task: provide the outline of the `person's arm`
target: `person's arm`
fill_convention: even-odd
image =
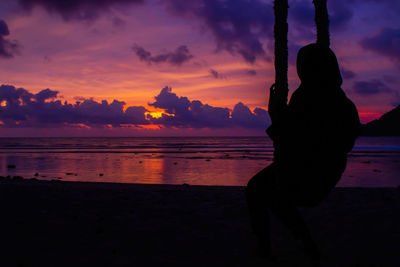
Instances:
[[[288,113],[288,108],[287,104],[283,102],[276,90],[275,83],[270,88],[270,95],[268,109],[272,124],[266,130],[266,132],[271,139],[275,142],[286,133],[287,129],[286,128]]]
[[[270,95],[269,99],[268,110],[271,120],[272,123],[279,122],[285,115],[287,107],[287,104],[280,94],[277,91],[275,84],[271,84],[273,85],[270,88]]]

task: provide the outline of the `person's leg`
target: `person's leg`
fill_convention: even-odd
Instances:
[[[246,190],[246,198],[251,221],[253,230],[258,240],[258,244],[261,255],[267,257],[272,257],[272,253],[270,241],[269,216],[268,210],[270,193],[273,189],[271,188],[273,183],[272,182],[274,179],[274,174],[272,164],[255,175],[248,183]]]
[[[296,240],[301,243],[304,249],[306,254],[312,259],[317,260],[320,258],[320,253],[318,248],[312,237],[310,232],[301,214],[296,206],[287,193],[280,192],[277,190],[275,195],[273,201],[271,201],[271,210],[272,214],[278,218],[291,232]]]

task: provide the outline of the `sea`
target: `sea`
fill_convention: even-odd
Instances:
[[[27,179],[33,178],[47,180],[125,183],[167,184],[210,185],[245,186],[249,179],[272,162],[273,154],[273,146],[271,140],[267,137],[173,137],[79,138],[0,138],[0,176],[21,176]],[[400,137],[359,137],[353,150],[349,153],[347,168],[338,186],[343,187],[396,187],[400,185]]]

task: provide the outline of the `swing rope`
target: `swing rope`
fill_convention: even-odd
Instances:
[[[275,94],[270,93],[269,109],[270,113],[275,112],[277,116],[279,114],[278,110],[287,105],[287,101],[288,95],[288,44],[287,46],[288,38],[287,40],[288,28],[287,18],[288,12],[288,0],[275,0],[274,5],[275,23],[274,28],[275,50],[275,59],[274,63],[275,69],[275,89],[274,87]]]
[[[283,107],[287,105],[289,88],[288,87],[288,25],[287,21],[288,11],[288,0],[274,0],[274,13],[275,17],[274,32],[275,45],[274,49],[275,57],[274,65],[275,69],[275,84],[270,93],[269,104],[269,112],[272,120],[275,120],[278,116]],[[330,46],[329,21],[329,17],[327,7],[327,0],[312,0],[315,7],[315,22],[317,30],[317,39],[316,43],[328,47]]]
[[[329,24],[329,18],[327,8],[327,0],[313,0],[313,1],[315,8],[315,20],[317,31],[317,39],[316,43],[324,46],[329,47],[330,45]]]

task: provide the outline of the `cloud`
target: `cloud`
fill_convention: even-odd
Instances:
[[[389,93],[393,91],[388,87],[381,81],[377,79],[373,79],[375,80],[367,81],[358,81],[354,82],[353,89],[356,93],[363,95],[373,95],[381,93]]]
[[[0,20],[0,57],[5,58],[11,58],[17,53],[18,53],[19,46],[17,41],[11,41],[4,38],[4,37],[9,35],[10,33],[8,26],[4,20]]]
[[[0,85],[0,128],[59,128],[67,126],[74,126],[96,128],[108,128],[111,124],[112,128],[135,127],[151,124],[160,126],[162,128],[172,128],[219,129],[237,127],[248,129],[265,129],[270,124],[268,113],[264,109],[256,108],[253,112],[243,103],[236,104],[233,110],[222,107],[214,107],[197,100],[190,101],[187,97],[180,97],[173,93],[170,87],[163,88],[155,98],[155,102],[149,105],[166,111],[160,118],[152,117],[144,106],[131,106],[124,109],[126,104],[122,101],[114,100],[110,103],[105,100],[99,102],[89,98],[77,97],[75,103],[62,102],[59,98],[59,92],[49,89],[45,89],[35,94],[23,88],[17,88],[11,85]]]
[[[299,24],[308,27],[306,28],[311,28],[315,27],[314,20],[314,7],[311,2],[312,1],[295,1],[297,2],[289,3],[290,9],[290,13],[288,14],[289,18],[294,20],[293,21],[297,24]]]
[[[113,27],[118,28],[122,28],[126,26],[126,21],[118,17],[115,17],[112,19],[112,23]]]
[[[254,109],[253,113],[247,106],[240,102],[239,103],[235,105],[233,110],[232,113],[232,120],[234,125],[236,125],[240,126],[244,128],[262,128],[262,129],[266,128],[267,122],[269,122],[269,116],[267,111],[263,109],[259,108]]]
[[[369,50],[387,57],[393,60],[398,63],[400,63],[400,28],[396,29],[392,28],[382,28],[378,33],[371,37],[364,38],[360,43],[363,48]]]
[[[273,53],[273,32],[274,18],[272,1],[254,0],[240,0],[232,1],[216,0],[212,1],[206,0],[191,1],[183,0],[163,0],[170,12],[176,16],[182,17],[188,20],[196,19],[200,21],[203,29],[209,30],[212,34],[216,43],[216,52],[226,51],[233,55],[240,55],[247,63],[254,63],[258,60],[265,60],[270,61]],[[298,33],[295,37],[299,41],[315,41],[314,7],[311,1],[302,0],[289,2],[290,7],[288,21],[289,19],[290,30],[289,34]],[[333,31],[339,31],[345,29],[353,17],[354,4],[344,0],[329,1],[330,24]],[[292,43],[288,43],[294,48],[299,45]]]
[[[346,0],[337,0],[333,1],[328,1],[328,9],[330,22],[330,26],[333,31],[344,30],[352,19],[354,14],[353,9],[357,7],[353,6],[355,5],[351,6],[353,2]]]
[[[216,70],[212,69],[210,69],[209,72],[215,79],[218,79],[219,78],[219,74]]]
[[[396,91],[394,91],[394,93],[390,103],[392,107],[398,107],[400,104],[400,93]]]
[[[385,83],[380,80],[376,79],[369,81],[359,81],[354,83],[353,88],[354,92],[367,97],[375,96],[382,93],[386,94],[387,97],[389,97],[389,101],[390,105],[395,107],[399,105],[400,103],[400,94],[398,91],[394,90],[386,85]],[[385,79],[385,77],[382,78]]]
[[[169,127],[202,128],[214,128],[237,127],[256,129],[265,129],[269,123],[269,117],[267,111],[257,107],[252,113],[248,107],[241,103],[236,104],[232,112],[232,114],[228,108],[214,107],[197,100],[190,101],[187,97],[179,97],[174,93],[170,87],[164,87],[159,94],[155,98],[156,102],[148,104],[155,107],[163,109],[168,113],[159,118],[152,118],[152,123],[159,124]]]
[[[3,127],[49,127],[80,124],[95,127],[103,127],[109,125],[119,127],[125,124],[137,125],[148,124],[145,115],[146,109],[141,106],[128,107],[124,112],[124,107],[125,103],[117,100],[109,103],[105,100],[97,102],[91,99],[86,99],[81,102],[79,101],[73,104],[62,102],[58,99],[58,91],[47,89],[43,90],[36,94],[31,93],[22,88],[16,88],[10,85],[0,85],[0,119],[3,123]]]
[[[252,69],[248,69],[247,71],[246,69],[246,74],[251,76],[255,76],[257,74],[256,70]]]
[[[59,91],[55,91],[48,89],[46,89],[39,92],[39,93],[34,96],[34,97],[38,103],[42,103],[46,101],[44,100],[51,99],[57,98],[58,92]]]
[[[190,52],[186,45],[183,45],[176,48],[175,51],[162,53],[155,56],[151,56],[153,55],[148,51],[144,49],[144,48],[137,45],[133,45],[132,49],[136,54],[142,62],[143,61],[149,63],[149,64],[154,63],[167,63],[171,65],[178,66],[182,65],[183,63],[187,62],[193,58],[194,57]]]
[[[44,8],[48,12],[52,14],[54,13],[59,15],[66,21],[73,20],[73,19],[90,21],[98,18],[101,13],[110,11],[111,7],[119,5],[136,4],[140,4],[144,3],[144,0],[67,0],[19,0],[20,7],[29,12],[34,8],[38,6]]]
[[[215,79],[225,79],[226,77],[227,76],[223,75],[219,72],[213,69],[210,69],[209,72]]]
[[[384,75],[383,78],[385,81],[386,82],[392,84],[393,84],[397,83],[399,79],[398,78],[398,77],[390,75]]]
[[[341,67],[341,73],[344,79],[351,79],[355,78],[356,74],[354,72],[343,67]]]
[[[289,32],[289,40],[288,44],[289,54],[289,64],[295,65],[297,52],[301,46],[298,44],[312,43],[316,41],[316,37],[315,13],[315,9],[312,1],[304,0],[295,1],[289,2],[290,9],[288,14]],[[337,0],[333,1],[328,1],[328,10],[330,22],[330,32],[339,32],[347,29],[353,17],[353,9],[357,8],[352,1],[344,0]],[[272,45],[268,48],[273,51]]]
[[[226,51],[234,55],[240,55],[246,62],[253,63],[258,59],[267,59],[267,54],[263,47],[262,39],[272,36],[272,26],[274,21],[271,4],[256,0],[238,1],[215,1],[201,0],[197,1],[175,0],[163,0],[169,10],[174,14],[178,16],[190,19],[196,18],[201,21],[202,26],[210,30],[214,37],[217,51]]]
[[[0,35],[2,36],[6,36],[10,34],[8,27],[8,26],[5,22],[4,20],[0,20]]]
[[[330,24],[330,29],[334,31],[339,30],[345,29],[346,27],[353,17],[353,12],[351,4],[348,0],[336,0],[334,1],[328,1],[328,8]],[[300,24],[305,30],[315,29],[315,21],[314,23],[315,10],[314,6],[311,1],[301,0],[303,1],[293,1],[293,3],[289,2],[290,8],[289,17],[290,21],[292,18],[295,23],[295,27],[299,27]]]

